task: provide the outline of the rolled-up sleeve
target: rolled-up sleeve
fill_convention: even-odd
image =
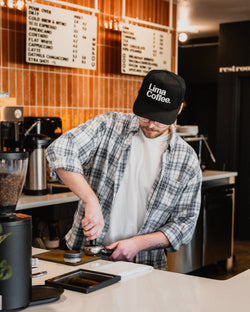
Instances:
[[[166,249],[169,251],[177,251],[181,245],[186,245],[191,241],[197,221],[199,215],[201,202],[201,183],[202,179],[201,175],[201,171],[197,169],[194,177],[188,181],[183,191],[179,197],[175,208],[172,212],[170,217],[167,223],[163,227],[158,230],[162,231],[166,235],[169,240],[171,244],[169,248]]]
[[[49,146],[46,150],[46,158],[48,160],[52,178],[56,176],[56,171],[58,168],[62,168],[68,171],[82,173],[82,169],[81,164],[78,158],[78,148],[73,139],[70,133],[66,133],[51,144]]]
[[[57,177],[56,172],[57,168],[62,168],[68,171],[84,174],[82,167],[89,159],[95,152],[98,147],[100,141],[102,137],[104,126],[104,118],[101,117],[97,118],[89,121],[85,124],[83,124],[65,133],[48,146],[46,150],[46,157],[49,164],[50,169],[50,173],[52,177]],[[99,118],[99,122],[95,120]]]

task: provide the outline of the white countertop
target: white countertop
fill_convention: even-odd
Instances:
[[[237,176],[237,172],[225,171],[206,170],[205,170],[202,174],[202,180],[203,182],[215,180],[227,178],[233,177]]]
[[[71,202],[77,201],[80,199],[72,192],[64,192],[66,193],[50,194],[44,195],[34,196],[22,194],[17,204],[16,210],[19,211],[17,210],[29,209],[39,207],[51,205],[61,204]]]
[[[38,196],[24,195],[23,193],[18,202],[16,210],[21,210],[28,209],[45,206],[65,203],[70,202],[78,201],[80,199],[72,192],[65,192],[67,193],[50,194]],[[207,170],[203,172],[203,182],[221,179],[233,177],[237,176],[237,172]]]
[[[236,312],[234,311],[246,312],[250,311],[249,295],[250,285],[250,269],[226,281],[207,279],[178,273],[168,272],[157,270],[153,270],[140,274],[131,276],[105,288],[86,294],[74,291],[65,290],[58,301],[51,303],[39,305],[27,308],[25,311],[44,312],[44,311],[53,312],[85,311],[96,312],[129,312],[137,311],[150,312],[154,311],[189,312]],[[93,270],[98,266],[108,262],[100,259],[83,265],[73,266],[39,260],[39,271],[48,270],[48,275],[41,277],[32,279],[32,285],[43,285],[45,280],[80,268]],[[34,249],[33,254],[43,252],[38,249]]]

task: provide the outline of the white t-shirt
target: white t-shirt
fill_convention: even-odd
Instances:
[[[114,203],[111,214],[111,220],[109,229],[104,239],[104,245],[107,245],[118,240],[125,239],[137,235],[138,232],[143,225],[146,212],[146,206],[147,198],[151,190],[153,184],[159,172],[160,168],[162,155],[167,145],[170,138],[170,134],[166,136],[162,136],[152,139],[145,137],[141,129],[133,136],[131,146],[131,151],[127,165],[117,194]]]

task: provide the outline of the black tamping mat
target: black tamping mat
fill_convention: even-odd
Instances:
[[[107,273],[99,272],[92,271],[92,270],[79,269],[74,271],[70,272],[45,280],[45,285],[56,286],[71,290],[80,292],[85,293],[89,293],[111,285],[121,280],[121,276]]]
[[[56,301],[59,299],[64,290],[62,287],[56,287],[44,285],[34,285],[36,286],[32,286],[31,299],[29,305],[30,306],[31,306],[48,303]]]

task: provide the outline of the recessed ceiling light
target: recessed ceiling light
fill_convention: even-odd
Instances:
[[[179,33],[178,38],[180,42],[186,42],[188,40],[188,36],[187,33],[181,32],[183,33]]]

